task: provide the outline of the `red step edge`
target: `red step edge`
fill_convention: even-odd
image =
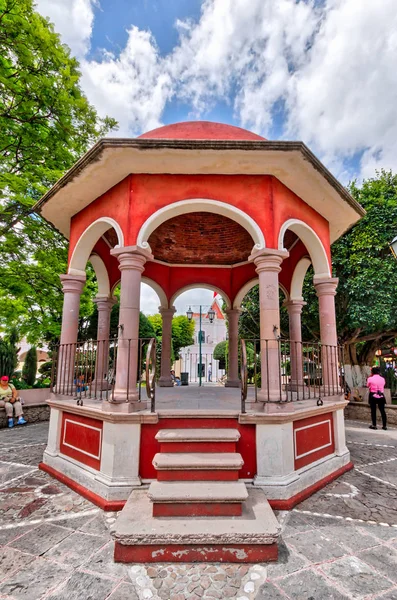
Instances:
[[[157,472],[157,480],[160,481],[237,481],[239,478],[239,470],[163,470]]]
[[[160,442],[160,451],[166,453],[188,453],[192,452],[205,453],[216,453],[218,452],[223,453],[227,452],[234,453],[236,452],[236,442],[184,442]]]
[[[262,544],[240,544],[172,545],[135,545],[127,546],[116,542],[115,547],[114,558],[115,562],[130,563],[161,563],[165,562],[178,563],[188,563],[192,562],[211,563],[215,562],[230,563],[252,563],[273,562],[278,560],[278,548],[276,543],[266,545]]]
[[[241,516],[242,512],[242,507],[241,503],[212,503],[208,502],[204,503],[185,503],[153,503],[153,517],[197,517],[212,516],[216,517],[221,516]]]
[[[114,501],[110,501],[103,498],[74,481],[58,471],[42,462],[38,466],[40,470],[46,472],[65,485],[100,508],[105,511],[121,511],[127,500]]]

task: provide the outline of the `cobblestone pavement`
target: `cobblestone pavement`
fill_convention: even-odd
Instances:
[[[397,600],[397,429],[369,431],[366,423],[347,422],[347,440],[356,468],[302,503],[291,512],[280,512],[277,516],[283,528],[278,564],[258,565],[203,564],[175,565],[166,564],[129,566],[113,563],[113,544],[108,530],[117,514],[103,512],[37,468],[45,446],[47,423],[41,423],[14,430],[0,430],[0,598],[20,600],[145,600],[165,600],[234,599],[238,600],[287,599],[310,600],[370,599]]]

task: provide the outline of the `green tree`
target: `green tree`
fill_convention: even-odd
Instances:
[[[18,337],[17,333],[15,329],[11,329],[10,333],[2,338],[0,338],[0,376],[6,375],[10,378],[12,377],[17,366],[18,362],[18,354],[19,348],[17,347]]]
[[[35,383],[37,370],[37,348],[33,345],[27,352],[25,360],[22,371],[22,378],[26,383],[27,385],[31,386]]]
[[[228,353],[228,343],[227,341],[223,341],[218,343],[215,347],[213,352],[213,356],[214,360],[218,360],[219,362],[219,368],[222,369],[226,369],[226,364]]]
[[[51,340],[59,335],[62,298],[59,274],[66,272],[67,248],[65,239],[37,215],[32,213],[32,206],[97,139],[117,124],[112,118],[100,119],[81,91],[79,66],[67,47],[61,43],[51,24],[34,10],[32,0],[0,0],[0,253],[2,257],[0,268],[0,328],[5,329],[11,324],[18,324],[21,332],[32,342],[42,339]],[[92,312],[88,287],[82,298],[82,314]]]
[[[172,355],[171,360],[173,362],[178,359],[181,348],[194,344],[194,340],[193,338],[195,325],[193,321],[189,321],[185,315],[180,315],[172,319]],[[162,336],[162,318],[160,314],[155,314],[148,317],[149,320],[155,330],[156,338],[161,342]]]

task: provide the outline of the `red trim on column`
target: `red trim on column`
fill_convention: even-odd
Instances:
[[[276,543],[265,545],[259,544],[255,545],[231,544],[211,545],[213,544],[199,545],[141,545],[127,546],[116,542],[115,547],[114,558],[115,562],[130,563],[161,563],[166,562],[179,563],[202,562],[251,563],[272,562],[277,561],[278,555],[278,548]]]
[[[70,457],[85,465],[100,471],[103,425],[103,421],[66,412],[62,413],[62,420],[60,442],[60,452],[66,456]]]
[[[105,511],[119,511],[124,507],[126,500],[116,501],[118,500],[109,501],[101,497],[63,474],[45,463],[41,462],[38,466],[40,470],[44,471],[77,493]]]
[[[309,497],[346,472],[354,468],[354,464],[350,461],[349,463],[302,491],[288,499],[279,500],[275,499],[267,499],[271,507],[276,510],[290,510],[298,504]]]
[[[241,516],[242,512],[242,507],[241,503],[188,503],[184,504],[180,503],[153,503],[153,517],[197,517],[212,516],[216,517],[223,516]]]
[[[300,420],[293,422],[295,462],[295,471],[333,453],[335,449],[333,423],[333,413],[328,413]]]
[[[227,470],[166,470],[162,471],[157,471],[157,480],[160,481],[237,481],[239,478],[239,471]]]
[[[239,477],[243,479],[253,479],[257,472],[256,461],[256,425],[239,424],[237,418],[187,418],[160,418],[159,422],[155,424],[141,424],[140,458],[139,474],[142,479],[157,479],[157,472],[152,463],[155,454],[161,451],[160,444],[155,438],[156,433],[161,429],[180,429],[203,428],[213,429],[226,428],[237,429],[241,435],[240,439],[236,445],[236,452],[241,454],[245,464],[239,472]]]

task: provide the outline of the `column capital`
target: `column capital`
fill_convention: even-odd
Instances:
[[[127,246],[123,247],[117,247],[110,250],[110,254],[119,259],[119,270],[121,271],[127,269],[134,269],[143,272],[145,264],[147,260],[153,260],[153,255],[149,250],[136,246]]]
[[[268,248],[264,248],[266,249],[256,250],[251,253],[248,260],[254,262],[258,274],[263,271],[267,271],[280,272],[281,268],[281,264],[285,258],[289,258],[289,252],[286,250],[280,250]]]
[[[316,291],[318,297],[327,295],[336,296],[336,289],[338,285],[339,279],[330,277],[328,278],[317,278],[314,275],[313,281]]]
[[[159,312],[163,318],[166,317],[164,318],[170,317],[172,320],[172,318],[176,311],[176,308],[173,306],[168,308],[166,307],[161,307],[161,305],[159,308]]]
[[[60,278],[62,285],[62,289],[63,293],[71,293],[81,295],[85,285],[86,281],[86,277],[78,275],[60,274]]]
[[[229,308],[224,311],[225,313],[228,317],[231,316],[238,315],[238,316],[244,311],[240,308]]]
[[[100,311],[111,311],[112,307],[117,303],[117,298],[113,297],[109,297],[97,296],[93,299],[93,301],[97,306],[98,313]]]
[[[287,308],[289,314],[301,314],[303,308],[307,303],[302,299],[293,299],[289,300],[285,300],[282,305]]]

